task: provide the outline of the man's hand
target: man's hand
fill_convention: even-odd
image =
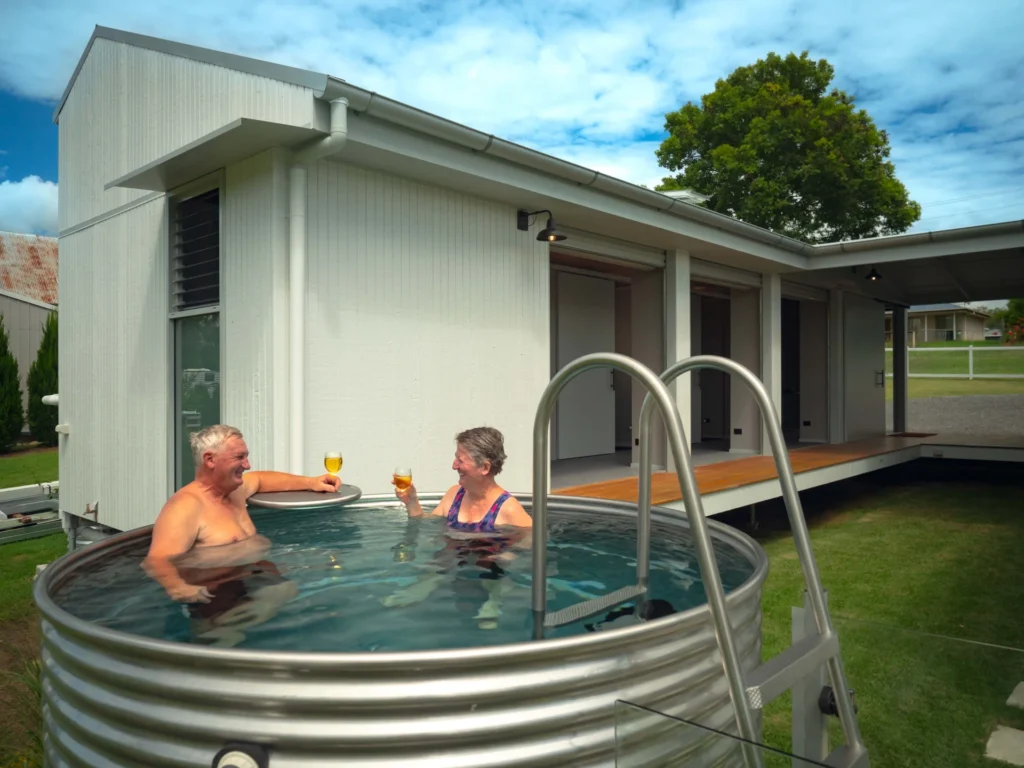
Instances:
[[[325,474],[315,478],[310,478],[309,490],[317,492],[337,492],[341,485],[341,481],[339,477],[329,474]]]
[[[209,603],[213,596],[205,587],[183,583],[181,584],[168,587],[166,591],[173,600],[184,603]]]

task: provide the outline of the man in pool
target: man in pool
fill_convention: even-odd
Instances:
[[[313,477],[266,471],[249,472],[248,450],[240,430],[226,425],[213,425],[191,435],[190,444],[195,464],[195,479],[179,490],[166,502],[154,525],[149,553],[142,565],[149,576],[161,584],[172,599],[186,603],[207,603],[214,597],[205,585],[187,582],[179,569],[221,568],[248,564],[261,560],[269,548],[269,542],[257,533],[246,507],[246,500],[255,493],[306,490],[321,492],[336,492],[340,486],[340,479],[329,474]]]

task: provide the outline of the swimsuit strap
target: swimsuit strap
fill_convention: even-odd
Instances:
[[[496,500],[486,515],[480,522],[480,527],[493,530],[496,519],[504,502],[511,496],[506,490]]]
[[[458,524],[458,517],[462,500],[465,494],[465,489],[461,486],[456,494],[448,513],[447,518],[448,523],[453,525]]]

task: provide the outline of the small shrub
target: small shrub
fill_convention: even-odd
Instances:
[[[21,435],[21,431],[24,424],[24,414],[18,364],[10,349],[8,336],[0,315],[0,451],[8,452]]]
[[[43,403],[41,397],[58,393],[58,319],[56,313],[50,313],[44,325],[44,331],[35,362],[31,366],[27,377],[28,403],[27,421],[33,438],[46,446],[55,446],[58,442],[55,430],[59,416],[58,408]]]

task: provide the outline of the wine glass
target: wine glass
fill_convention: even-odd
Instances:
[[[326,452],[324,455],[324,465],[327,472],[334,476],[339,476],[343,463],[343,458],[341,452]]]
[[[394,469],[393,475],[395,487],[400,491],[405,491],[412,485],[412,473],[411,468],[399,466]]]

